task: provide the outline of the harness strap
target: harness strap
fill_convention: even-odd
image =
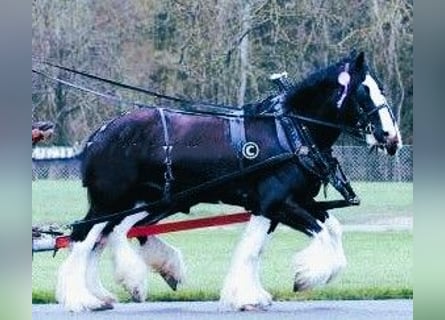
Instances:
[[[337,159],[330,154],[332,153],[322,153],[314,142],[307,127],[295,120],[293,121],[286,116],[281,116],[278,121],[282,124],[285,134],[291,142],[297,156],[300,164],[307,170],[321,179],[325,186],[330,182],[334,187],[345,199],[350,205],[357,205],[361,202],[353,190]]]
[[[277,135],[278,140],[281,147],[285,150],[289,152],[292,152],[292,149],[290,141],[289,141],[284,128],[283,125],[282,121],[278,118],[276,116],[275,121],[275,123]]]
[[[163,108],[157,108],[158,112],[159,112],[163,129],[164,137],[164,144],[163,148],[165,153],[165,159],[164,163],[166,166],[164,174],[165,183],[164,190],[164,196],[166,199],[170,199],[171,195],[170,196],[171,190],[171,184],[174,179],[172,168],[171,152],[173,147],[170,143],[170,139],[165,113]]]
[[[173,205],[177,202],[191,197],[215,187],[219,185],[224,184],[232,180],[255,172],[266,168],[270,168],[291,160],[295,158],[295,154],[291,153],[285,153],[273,156],[259,163],[254,164],[246,168],[242,171],[238,171],[200,184],[192,188],[171,195],[171,199],[162,198],[162,199],[134,208],[122,211],[108,215],[92,219],[76,221],[70,226],[87,224],[92,225],[97,223],[106,222],[116,219],[121,219],[133,214],[134,214],[144,211],[151,212],[153,208],[163,209],[158,213],[151,214],[143,220],[150,224],[155,223],[175,213],[176,212],[169,212],[169,204]],[[162,207],[167,205],[167,207]]]
[[[308,149],[306,145],[308,144],[307,140],[305,136],[296,130],[300,127],[297,125],[287,116],[283,115],[276,118],[276,119],[280,124],[281,128],[283,128],[283,132],[290,144],[296,155],[302,154],[306,155],[308,153]]]
[[[243,145],[246,143],[246,138],[244,120],[244,116],[234,117],[229,118],[230,137],[232,146],[236,152],[237,157],[239,161],[239,166],[242,171],[244,169],[242,150]]]

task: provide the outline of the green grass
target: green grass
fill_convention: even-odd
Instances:
[[[265,288],[270,291],[276,300],[323,299],[353,299],[412,298],[413,294],[412,263],[412,244],[413,236],[411,231],[389,232],[344,232],[344,248],[349,263],[344,273],[328,286],[308,292],[296,294],[292,292],[292,259],[295,252],[305,246],[308,240],[304,235],[284,227],[279,227],[267,247],[263,258],[262,279]],[[218,299],[220,289],[229,266],[233,250],[243,230],[242,224],[234,227],[205,229],[163,235],[162,238],[180,249],[183,253],[187,268],[187,282],[176,292],[171,291],[157,274],[149,274],[149,300],[213,300]],[[406,216],[412,216],[412,183],[354,183],[353,186],[362,199],[362,206],[337,210],[336,215],[343,224],[369,223],[382,218]],[[68,223],[80,218],[85,214],[87,205],[85,192],[77,181],[71,182],[39,181],[33,183],[33,224],[41,224],[50,222],[61,223]],[[68,252],[61,250],[53,259],[50,253],[39,253],[34,255],[32,269],[33,302],[53,302],[57,268]],[[112,279],[109,253],[106,251],[101,263],[102,280],[107,288],[116,293],[121,300],[126,301],[129,297]],[[239,211],[240,207],[200,205],[193,209],[192,215],[216,214],[226,211]],[[336,192],[331,189],[328,195],[336,197]],[[178,214],[175,219],[185,217]]]
[[[377,220],[398,217],[412,217],[413,213],[413,183],[395,182],[380,183],[364,182],[353,182],[352,185],[356,193],[361,198],[361,205],[357,207],[352,207],[335,210],[336,216],[340,217],[343,223],[352,224],[362,224],[373,223]],[[332,187],[328,187],[328,199],[338,199],[339,195]],[[321,193],[318,197],[320,200],[324,198]]]
[[[353,182],[352,186],[362,201],[360,206],[340,209],[333,211],[343,224],[355,224],[372,223],[376,220],[393,217],[408,216],[412,217],[413,209],[413,183],[383,183]],[[87,199],[85,190],[81,185],[80,181],[62,181],[41,180],[32,182],[32,218],[33,224],[37,224],[53,222],[62,224],[69,223],[82,218],[87,210]],[[240,212],[243,208],[226,205],[199,204],[193,208],[191,214],[195,216],[218,214],[224,212]],[[328,199],[339,199],[339,195],[333,188],[328,187]],[[175,215],[173,219],[184,218],[184,215]],[[322,191],[318,198],[323,200]]]
[[[349,232],[344,234],[344,246],[349,265],[344,273],[335,281],[327,286],[307,293],[293,294],[292,289],[292,256],[307,243],[307,239],[285,228],[277,230],[272,240],[267,246],[263,260],[262,276],[264,285],[278,300],[319,299],[330,298],[328,299],[399,298],[412,297],[412,232],[395,232],[375,233]],[[163,236],[165,240],[181,249],[187,266],[187,281],[183,287],[176,292],[171,291],[158,275],[151,274],[149,280],[150,300],[212,300],[217,299],[225,275],[228,269],[233,249],[240,235],[242,227],[226,229],[222,228],[168,234]],[[60,251],[54,259],[50,253],[39,253],[34,256],[32,274],[34,302],[53,302],[57,268],[66,256],[67,251]],[[128,300],[129,296],[112,281],[109,253],[105,252],[101,267],[104,282],[108,288],[117,293],[121,300]]]

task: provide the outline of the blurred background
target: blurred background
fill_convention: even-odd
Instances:
[[[296,0],[221,0],[167,1],[145,0],[123,1],[62,1],[40,0],[32,2],[32,58],[45,60],[115,80],[147,88],[161,93],[194,100],[237,106],[267,97],[274,88],[268,79],[271,73],[287,71],[292,81],[299,81],[310,73],[338,60],[349,54],[351,50],[364,51],[372,70],[382,82],[400,125],[405,144],[412,144],[413,88],[413,0],[356,0],[352,1]],[[90,94],[70,88],[33,74],[32,79],[32,120],[50,120],[56,124],[56,135],[51,144],[62,146],[72,146],[83,141],[93,130],[109,119],[134,107],[126,105],[116,105]],[[116,96],[149,104],[167,104],[148,96],[126,91],[55,69],[48,69],[34,61],[32,66],[65,80]],[[343,139],[341,143],[352,144],[356,142]]]

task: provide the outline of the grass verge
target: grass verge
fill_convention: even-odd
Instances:
[[[348,266],[344,273],[326,287],[302,293],[292,293],[292,258],[295,252],[307,245],[307,238],[292,230],[280,228],[275,232],[274,237],[267,247],[263,258],[262,271],[262,281],[265,288],[271,292],[276,300],[364,299],[413,298],[412,261],[412,233],[407,231],[393,232],[348,232],[344,234],[344,247],[348,262]],[[169,301],[214,300],[218,299],[220,289],[229,266],[232,252],[241,233],[242,226],[227,228],[215,228],[196,231],[167,234],[161,238],[182,250],[187,267],[187,282],[176,292],[171,291],[159,276],[154,274],[149,274],[149,301]],[[33,288],[32,297],[33,303],[45,303],[54,302],[54,292],[57,268],[66,255],[66,251],[60,251],[54,259],[50,253],[41,253],[34,256],[32,272]],[[102,279],[106,287],[117,295],[121,301],[129,301],[129,295],[112,281],[110,257],[106,251],[101,266]]]

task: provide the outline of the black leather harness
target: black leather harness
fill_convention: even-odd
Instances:
[[[331,183],[343,196],[345,200],[319,202],[315,204],[324,210],[359,204],[359,200],[352,189],[337,160],[330,151],[321,152],[318,147],[314,144],[306,126],[301,124],[299,120],[307,121],[340,129],[353,135],[357,134],[357,129],[342,125],[335,124],[316,119],[306,118],[302,116],[285,114],[283,108],[284,93],[270,99],[263,104],[267,107],[254,115],[258,117],[274,117],[277,137],[280,145],[286,152],[278,155],[272,156],[265,160],[245,167],[241,150],[246,141],[245,124],[245,113],[224,106],[214,105],[206,103],[209,108],[217,108],[211,111],[200,110],[199,113],[226,117],[229,121],[231,142],[239,160],[240,170],[212,180],[175,194],[171,194],[172,184],[174,180],[171,155],[172,148],[167,120],[163,108],[156,108],[159,112],[163,129],[165,157],[165,182],[163,198],[143,206],[88,220],[76,221],[71,225],[93,224],[122,218],[143,211],[149,211],[153,208],[168,207],[168,203],[182,200],[195,195],[212,187],[220,185],[238,177],[270,167],[280,165],[296,157],[305,169],[317,176],[326,184]],[[153,107],[125,100],[89,89],[49,75],[32,68],[33,72],[53,80],[83,91],[89,92],[117,103],[135,105],[142,107]],[[177,102],[184,102],[184,100],[162,95],[132,86],[122,84],[96,76],[52,64],[52,66],[98,80],[130,89],[139,91]],[[173,213],[162,212],[151,216],[149,223],[154,223]],[[288,90],[289,84],[279,78],[277,83],[283,92]],[[363,116],[368,116],[380,108],[376,109]],[[177,111],[179,113],[194,113],[189,111]]]

